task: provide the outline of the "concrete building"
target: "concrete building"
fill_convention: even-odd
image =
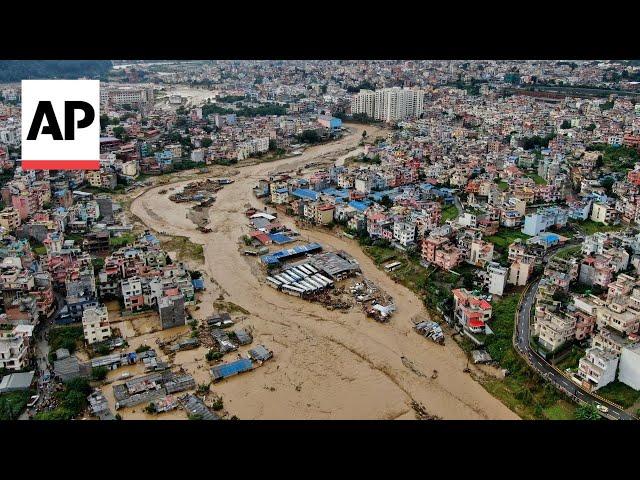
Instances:
[[[29,325],[18,325],[9,330],[4,330],[0,331],[0,369],[15,370],[25,369],[29,362],[29,348],[30,338],[33,331],[33,327]]]
[[[21,223],[20,213],[12,207],[8,207],[0,212],[0,225],[9,231],[11,231],[19,227]]]
[[[100,101],[103,106],[119,106],[123,105],[142,106],[152,105],[154,100],[154,95],[153,88],[137,87],[108,87],[103,85],[100,89]]]
[[[534,267],[534,263],[532,262],[527,263],[526,261],[520,260],[515,260],[511,265],[509,269],[509,275],[507,283],[518,286],[522,286],[526,285],[530,276],[533,271]]]
[[[613,206],[598,202],[593,204],[591,215],[591,220],[598,223],[602,223],[606,225],[613,225],[619,223],[619,212]]]
[[[424,109],[424,98],[425,92],[422,90],[396,87],[373,91],[367,90],[362,90],[352,98],[351,109],[351,114],[364,114],[377,120],[381,120],[387,122],[395,122],[403,119],[420,117]]]
[[[475,240],[471,243],[468,263],[479,267],[483,267],[488,263],[493,262],[494,246],[492,243],[481,240]]]
[[[627,385],[636,390],[640,390],[640,344],[635,344],[635,345],[624,347],[621,354],[619,365],[620,368],[618,377],[619,381]]]
[[[537,212],[525,216],[525,222],[521,232],[530,236],[536,236],[550,227],[562,228],[567,224],[568,214],[566,210],[557,207],[541,208]]]
[[[489,302],[474,293],[463,288],[461,289],[455,289],[452,291],[454,298],[454,320],[460,325],[473,333],[484,333],[485,329],[485,325],[491,318],[492,312],[492,308]]]
[[[101,342],[111,337],[111,329],[109,323],[108,314],[106,306],[96,307],[88,308],[83,311],[82,321],[85,340],[90,344]]]
[[[541,346],[550,352],[554,352],[567,342],[574,339],[575,334],[576,320],[572,317],[559,315],[551,312],[546,312],[543,318],[537,321],[536,329],[539,333],[538,341]]]
[[[142,283],[140,278],[136,277],[125,279],[121,281],[121,290],[123,298],[125,310],[132,312],[140,310],[144,307],[144,298],[142,290]]]
[[[499,295],[499,296],[503,295],[507,282],[508,269],[495,262],[491,262],[486,265],[486,268],[484,278],[484,282],[490,294]]]
[[[605,305],[598,306],[596,313],[596,321],[599,329],[609,328],[623,335],[627,335],[638,332],[640,325],[640,311],[629,307],[624,299],[616,299]]]
[[[393,236],[395,240],[403,246],[406,247],[414,243],[416,229],[415,224],[409,222],[401,221],[399,222],[394,222],[393,231]]]
[[[597,347],[592,347],[586,351],[586,355],[579,360],[578,375],[589,388],[594,391],[614,381],[616,376],[616,372],[618,364],[618,357],[612,353]]]
[[[159,312],[161,328],[164,329],[185,325],[186,321],[185,306],[184,296],[181,293],[176,295],[166,296],[161,297],[158,301],[158,312]]]

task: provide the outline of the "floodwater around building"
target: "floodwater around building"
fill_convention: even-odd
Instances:
[[[397,283],[375,266],[354,241],[324,231],[300,229],[302,240],[318,242],[332,250],[345,250],[357,260],[364,274],[393,297],[397,310],[389,323],[381,324],[365,317],[361,310],[328,311],[321,305],[283,294],[268,286],[259,273],[257,259],[240,254],[239,238],[249,231],[243,213],[249,205],[260,205],[250,193],[258,180],[274,172],[291,171],[312,161],[335,160],[357,150],[364,129],[372,138],[385,132],[376,126],[349,125],[351,132],[335,142],[309,148],[301,155],[293,158],[241,167],[231,183],[218,193],[216,203],[210,211],[210,233],[199,232],[185,214],[190,205],[170,202],[168,193],[158,193],[167,185],[151,188],[133,200],[130,211],[150,228],[173,235],[183,235],[204,246],[206,294],[195,317],[202,319],[211,313],[213,303],[219,296],[249,312],[247,316],[254,330],[254,344],[270,345],[275,358],[257,370],[225,380],[212,388],[224,398],[226,410],[242,419],[415,419],[412,402],[422,404],[430,414],[446,419],[517,419],[516,415],[463,371],[468,361],[464,353],[453,341],[442,347],[415,334],[411,319],[417,315],[427,318],[421,300],[411,291]],[[207,363],[201,360],[202,348],[179,353],[189,358],[187,370],[200,382],[208,377]],[[280,215],[279,220],[293,227],[294,220]],[[172,184],[178,189],[189,181]],[[414,369],[407,368],[405,359],[409,359]],[[439,372],[437,378],[431,378],[434,370]]]

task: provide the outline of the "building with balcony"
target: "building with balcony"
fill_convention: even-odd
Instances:
[[[492,311],[491,304],[483,298],[475,293],[462,288],[463,289],[455,289],[452,291],[454,299],[454,321],[472,333],[484,333],[486,323],[491,319]]]
[[[111,329],[109,323],[108,314],[106,306],[96,307],[88,308],[83,311],[82,321],[83,327],[84,337],[88,344],[92,344],[101,342],[111,337]]]
[[[618,364],[618,357],[610,352],[597,347],[592,347],[586,351],[586,355],[579,360],[578,375],[583,381],[583,384],[589,386],[592,392],[614,381],[616,377],[616,372]]]

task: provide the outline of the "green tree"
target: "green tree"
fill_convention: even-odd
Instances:
[[[104,380],[107,376],[109,370],[104,366],[100,366],[98,367],[93,367],[92,370],[92,379],[98,381]]]
[[[389,196],[385,194],[381,199],[379,203],[384,206],[388,208],[392,207],[393,205],[393,200],[391,200]]]
[[[305,130],[298,136],[298,140],[304,143],[316,143],[320,141],[320,136],[316,130]]]
[[[597,409],[590,404],[588,405],[582,405],[578,406],[575,410],[574,415],[577,420],[597,420],[602,419]]]
[[[125,135],[125,131],[124,127],[120,126],[117,126],[113,128],[113,134],[116,138],[123,139],[123,138]]]
[[[611,196],[612,192],[612,188],[615,182],[615,180],[611,177],[607,177],[600,182],[601,186],[606,190],[607,195]]]

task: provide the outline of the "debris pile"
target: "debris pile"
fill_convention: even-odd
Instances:
[[[423,405],[419,403],[412,399],[411,405],[415,412],[417,420],[441,420],[441,417],[434,415],[428,413]]]
[[[437,343],[444,346],[445,337],[441,327],[437,322],[431,321],[424,321],[415,325],[414,328],[417,332]]]
[[[170,200],[176,203],[192,202],[193,201],[200,202],[199,207],[209,207],[215,200],[213,193],[219,192],[223,187],[219,180],[207,179],[204,180],[192,182],[186,185],[181,192],[172,194],[169,197]]]
[[[376,286],[373,282],[365,278],[360,282],[356,282],[350,289],[355,301],[363,305],[363,309],[366,315],[380,322],[387,322],[396,309],[393,299],[387,294]]]

